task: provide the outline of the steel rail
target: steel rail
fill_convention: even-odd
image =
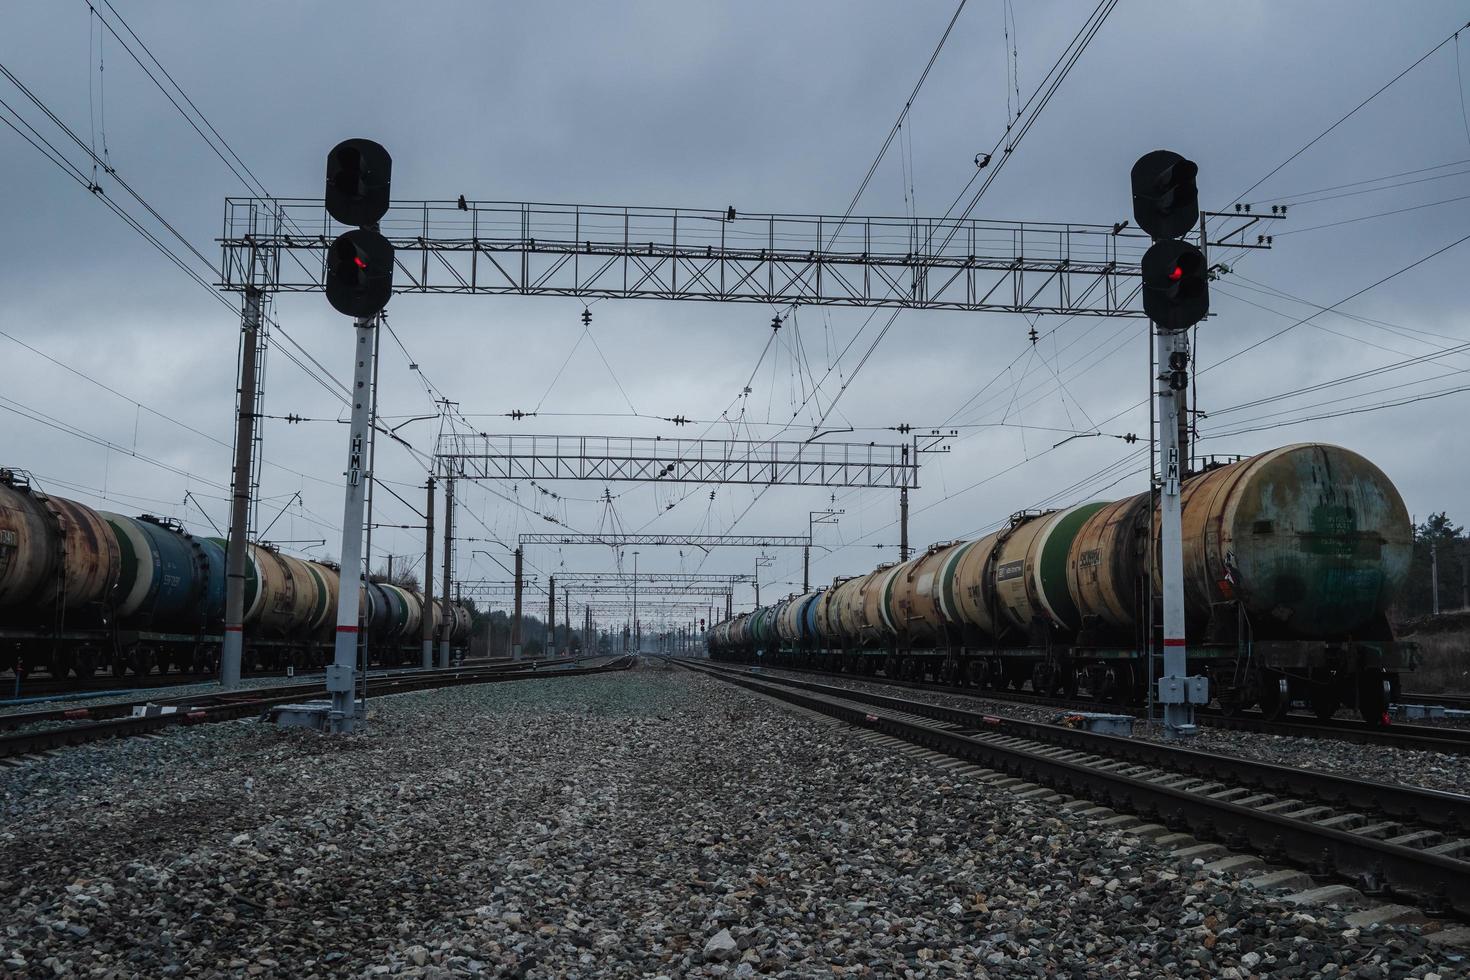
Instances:
[[[1206,839],[1224,839],[1231,848],[1251,847],[1269,861],[1294,864],[1320,874],[1332,874],[1352,881],[1365,891],[1410,897],[1433,915],[1443,911],[1470,918],[1470,863],[1271,813],[1023,749],[940,726],[912,715],[901,717],[891,710],[701,666],[693,668],[730,683],[952,756],[1109,806],[1122,809]]]
[[[266,689],[267,696],[234,700],[172,713],[139,717],[125,717],[71,724],[32,732],[22,732],[0,737],[0,759],[114,738],[133,737],[175,726],[228,721],[261,714],[264,709],[299,699],[302,693],[298,688],[283,694],[277,689]],[[456,671],[429,676],[381,681],[368,693],[373,697],[458,686],[516,680],[582,676],[628,669],[634,658],[626,657],[596,667],[525,671]]]
[[[1385,727],[1371,727],[1362,721],[1339,719],[1322,722],[1301,717],[1269,720],[1254,712],[1231,716],[1210,708],[1197,708],[1196,721],[1200,726],[1301,738],[1328,738],[1355,744],[1383,745],[1401,749],[1456,754],[1470,754],[1470,730],[1440,726],[1395,724]],[[1027,692],[888,678],[880,674],[854,674],[808,667],[773,666],[769,669],[840,678],[917,690],[923,690],[981,699],[1077,710],[1125,712],[1141,717],[1141,710],[1131,706],[1079,697],[1059,698]]]
[[[1307,795],[1320,802],[1361,809],[1448,830],[1470,838],[1470,796],[1396,783],[1384,783],[1192,749],[1184,746],[1096,733],[1053,724],[1042,723],[790,678],[766,677],[773,682],[893,710],[906,712],[960,727],[1047,742],[1057,746],[1188,774],[1227,779],[1239,785],[1293,795]],[[734,674],[746,674],[737,668],[712,668]]]
[[[120,695],[136,694],[139,699],[100,703],[77,703],[69,706],[0,714],[0,729],[14,729],[28,724],[51,721],[112,718],[130,715],[132,706],[143,702],[165,706],[201,706],[253,699],[259,696],[290,693],[294,697],[311,696],[322,690],[322,674],[309,675],[290,684],[233,691],[219,689],[192,694],[157,698],[148,696],[147,689],[118,691]],[[406,678],[440,676],[473,672],[499,671],[512,673],[550,666],[558,666],[575,662],[571,657],[556,660],[515,662],[511,661],[461,665],[455,668],[424,670],[417,668],[397,668],[373,671],[368,678],[373,683],[384,683]],[[157,690],[167,691],[166,685]]]
[[[62,696],[80,693],[109,693],[126,694],[141,690],[218,682],[218,671],[190,671],[150,673],[145,675],[129,674],[121,676],[108,672],[99,672],[93,676],[59,678],[37,673],[28,673],[21,679],[21,694],[23,698],[34,699],[52,695]],[[462,666],[469,668],[514,663],[508,657],[491,660],[466,661]],[[245,673],[249,678],[287,677],[285,670],[280,668]],[[322,677],[323,667],[298,668],[292,678]],[[0,675],[0,695],[15,689],[14,673]],[[401,671],[403,667],[373,667],[373,674]]]

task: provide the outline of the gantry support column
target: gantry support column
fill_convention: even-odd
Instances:
[[[520,661],[522,656],[523,548],[517,547],[514,553],[514,570],[515,576],[514,609],[511,625],[511,656],[514,661]]]
[[[432,474],[426,481],[425,567],[423,589],[426,606],[422,618],[422,645],[421,666],[426,669],[432,667],[434,662],[434,642],[435,636],[432,617],[433,581],[434,506],[436,482]]]
[[[450,635],[452,631],[452,611],[450,603],[452,570],[454,499],[454,478],[445,477],[445,498],[442,599],[443,613],[440,630],[439,663],[440,668],[448,668],[450,664]]]
[[[223,689],[235,689],[240,683],[243,653],[243,628],[248,542],[248,527],[257,386],[257,356],[263,294],[256,288],[246,290],[242,322],[241,376],[240,381],[230,526],[227,543],[225,624],[220,664],[220,678]]]

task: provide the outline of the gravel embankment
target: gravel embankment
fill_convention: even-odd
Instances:
[[[1202,727],[1187,746],[1202,751],[1231,755],[1288,766],[1343,774],[1377,781],[1406,784],[1464,794],[1470,786],[1470,755],[1405,750],[1390,746],[1356,744],[1329,738],[1306,738]],[[1052,722],[1062,713],[1059,709],[1003,700],[900,687],[842,677],[764,668],[760,673],[820,683],[1037,722]],[[1133,723],[1134,738],[1167,741],[1158,729],[1141,720]]]
[[[1334,911],[1294,909],[1198,869],[1176,870],[1147,842],[865,743],[714,680],[652,666],[625,674],[468,687],[376,701],[368,734],[336,739],[245,722],[171,731],[162,738],[83,747],[0,777],[0,973],[17,976],[515,976],[548,977],[812,976],[919,977],[1266,976],[1445,977],[1465,975],[1412,929],[1349,931]]]

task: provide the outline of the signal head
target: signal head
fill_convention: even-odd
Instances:
[[[330,303],[338,312],[358,318],[372,317],[381,311],[391,297],[393,277],[394,249],[391,243],[376,231],[356,229],[339,236],[327,251],[325,292]]]
[[[330,151],[327,158],[325,204],[332,217],[343,224],[361,226],[375,225],[387,211],[390,202],[391,156],[383,146],[368,139],[349,139],[341,142]]]
[[[1178,238],[1190,230],[1199,220],[1198,190],[1196,183],[1198,165],[1169,150],[1157,150],[1141,156],[1132,169],[1131,178],[1135,221],[1139,227],[1156,239]]]
[[[1143,306],[1146,313],[1161,329],[1173,331],[1187,329],[1205,318],[1209,310],[1208,277],[1203,253],[1196,247],[1186,242],[1175,240],[1164,240],[1155,243],[1145,254],[1142,261]]]

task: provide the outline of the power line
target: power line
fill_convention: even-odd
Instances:
[[[1386,181],[1470,164],[1470,157],[1429,167],[1413,169],[1373,178],[1366,178],[1346,183],[1328,186],[1290,194],[1273,196],[1270,200],[1275,203],[1292,203],[1297,199],[1338,190]]]
[[[1470,194],[1467,194],[1432,202],[1380,212],[1302,228],[1294,228],[1287,231],[1275,233],[1275,237],[1279,237],[1332,228],[1363,221],[1396,215],[1458,202],[1470,199]]]
[[[1199,437],[1212,439],[1228,437],[1248,433],[1270,430],[1303,423],[1372,412],[1440,398],[1450,395],[1470,391],[1470,386],[1455,387],[1368,406],[1357,407],[1260,426],[1248,426],[1223,432],[1211,432]]]
[[[1219,367],[1250,351],[1283,335],[1296,327],[1310,322],[1323,313],[1333,311],[1338,307],[1442,254],[1470,239],[1470,234],[1456,240],[1424,256],[1339,300],[1329,306],[1321,308],[1274,333],[1245,347],[1197,372],[1202,373]]]
[[[1335,130],[1344,122],[1370,103],[1399,80],[1421,64],[1458,35],[1459,31],[1470,26],[1469,22],[1447,36],[1417,60],[1401,71],[1373,93],[1294,152],[1274,168],[1233,199],[1232,203],[1238,203],[1248,194],[1280,171],[1311,147]]]
[[[913,89],[904,104],[896,120],[879,149],[828,243],[830,248],[869,185],[885,154],[902,128],[903,123],[946,43],[960,15],[966,6],[967,0],[961,0],[932,52]]]

